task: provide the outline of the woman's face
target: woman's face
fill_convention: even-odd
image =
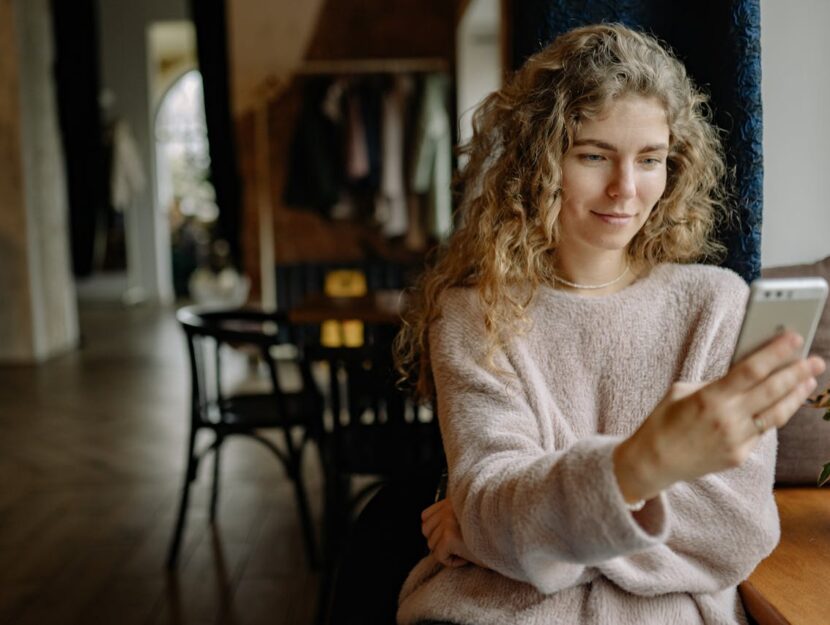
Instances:
[[[576,132],[572,146],[564,156],[562,167],[562,205],[558,220],[560,228],[560,251],[570,250],[582,253],[603,250],[624,250],[644,224],[666,187],[669,130],[665,109],[658,100],[639,96],[625,96],[615,101],[597,119],[586,119]]]

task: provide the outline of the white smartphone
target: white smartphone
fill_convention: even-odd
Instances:
[[[787,330],[794,331],[803,337],[804,341],[801,357],[805,358],[808,354],[828,296],[828,282],[820,277],[798,278],[758,279],[752,283],[747,307],[734,354],[732,360],[733,364],[745,357]]]

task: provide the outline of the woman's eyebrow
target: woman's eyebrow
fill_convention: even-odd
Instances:
[[[619,151],[617,147],[607,142],[594,139],[587,138],[574,141],[573,147],[578,147],[586,145],[591,145],[607,151],[615,152]],[[640,149],[639,153],[662,151],[668,151],[668,145],[664,143],[646,145]]]

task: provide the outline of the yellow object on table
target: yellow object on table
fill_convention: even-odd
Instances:
[[[364,325],[361,321],[355,320],[338,321],[334,320],[326,320],[321,325],[321,344],[327,347],[361,347],[364,342]],[[367,286],[365,274],[357,270],[333,270],[326,275],[324,283],[324,293],[330,297],[361,297],[367,295]]]

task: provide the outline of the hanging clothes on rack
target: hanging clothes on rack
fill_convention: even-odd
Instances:
[[[384,86],[382,78],[376,75],[369,75],[356,82],[364,124],[369,165],[369,173],[364,185],[374,195],[380,185],[381,169],[381,105]],[[366,213],[371,215],[372,211]]]
[[[357,183],[368,177],[370,172],[369,151],[366,131],[359,93],[354,91],[347,96],[347,119],[345,165],[348,180],[352,183]]]
[[[332,82],[324,78],[313,78],[305,82],[302,109],[291,141],[289,172],[283,198],[287,205],[314,208],[324,217],[329,218],[331,208],[339,199],[343,175],[342,136],[343,132],[342,123],[327,116],[323,104]]]
[[[405,235],[409,227],[409,220],[406,189],[404,177],[405,125],[408,99],[414,87],[411,77],[404,75],[398,75],[393,78],[391,87],[383,94],[381,128],[381,176],[380,189],[375,202],[375,219],[381,226],[382,233],[388,238]]]
[[[345,144],[342,148],[342,157],[349,161],[350,140],[349,133],[350,125],[347,119],[348,115],[346,95],[350,81],[346,78],[338,78],[331,83],[321,103],[321,108],[324,114],[336,125],[343,128],[341,135]],[[344,192],[342,186],[338,191],[339,197],[329,211],[329,217],[334,220],[353,218],[355,211],[354,204],[350,195]],[[348,178],[348,167],[343,180]],[[361,154],[356,155],[359,160],[364,158]],[[368,167],[368,157],[365,157],[366,167]],[[360,173],[360,177],[366,173]]]
[[[346,175],[341,193],[340,201],[333,211],[333,218],[348,218],[360,221],[370,221],[374,211],[374,198],[378,190],[380,178],[380,112],[381,84],[372,77],[350,77],[345,102],[346,138],[344,167]]]
[[[428,202],[427,221],[427,229],[432,236],[439,240],[447,239],[452,230],[452,197],[451,190],[452,168],[452,152],[451,123],[447,105],[449,90],[449,78],[444,74],[430,74],[425,78],[416,138],[416,146],[411,181],[412,190],[427,195]]]
[[[451,121],[448,108],[449,78],[445,73],[411,75],[390,65],[388,70],[354,74],[346,73],[344,64],[344,74],[335,79],[318,74],[306,79],[303,107],[292,139],[290,169],[284,198],[287,205],[316,209],[328,219],[349,220],[375,229],[386,239],[398,238],[405,249],[416,253],[425,250],[430,239],[443,240],[452,230],[452,199],[450,186],[452,174]]]

